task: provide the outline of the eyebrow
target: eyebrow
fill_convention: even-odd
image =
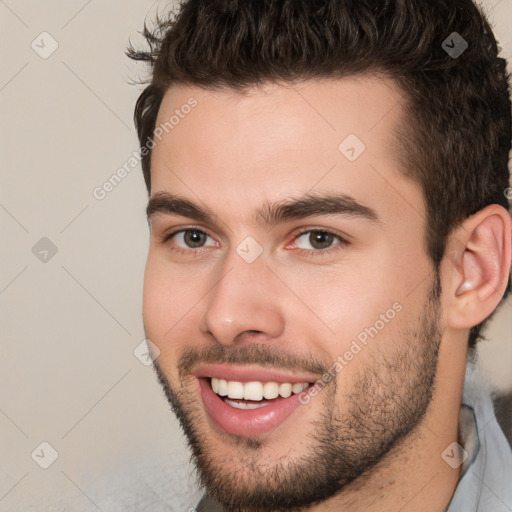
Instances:
[[[375,210],[359,202],[350,196],[344,194],[316,193],[308,193],[297,198],[291,198],[273,203],[266,203],[256,211],[253,219],[256,224],[268,227],[288,221],[301,219],[314,216],[340,215],[364,219],[376,224],[382,224]],[[214,225],[217,216],[212,210],[205,206],[197,204],[183,197],[165,192],[157,192],[149,200],[146,210],[148,221],[157,214],[180,215],[207,224]]]

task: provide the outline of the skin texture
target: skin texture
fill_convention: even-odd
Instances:
[[[425,208],[420,188],[400,173],[393,149],[393,129],[400,120],[403,97],[390,80],[369,76],[334,80],[306,81],[289,86],[269,84],[243,95],[228,90],[216,92],[182,85],[170,87],[160,108],[157,127],[193,96],[198,106],[156,144],[152,157],[152,196],[165,192],[178,195],[214,212],[214,223],[159,212],[151,216],[151,237],[144,284],[144,322],[146,335],[161,351],[154,364],[162,385],[189,438],[203,484],[232,510],[297,510],[406,511],[445,511],[461,471],[446,464],[440,455],[456,437],[467,350],[468,329],[490,314],[499,302],[510,266],[510,218],[503,208],[493,205],[468,218],[449,241],[450,257],[443,260],[438,276],[424,248]],[[397,302],[402,308],[318,394],[291,414],[280,426],[262,436],[246,438],[223,433],[211,423],[203,405],[189,356],[251,367],[268,366],[293,374],[317,368],[317,378],[351,347],[351,342]],[[318,215],[267,226],[255,222],[255,212],[267,203],[281,202],[307,194],[345,193],[376,212],[379,222],[351,215]],[[337,147],[350,134],[355,134],[367,147],[355,161],[349,161]],[[163,243],[165,236],[184,228],[203,230],[202,247],[191,248],[179,234]],[[304,230],[330,231],[348,240],[343,244],[335,236],[322,252]],[[250,235],[263,251],[249,264],[235,250]]]

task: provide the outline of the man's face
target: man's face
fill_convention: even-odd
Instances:
[[[163,99],[156,126],[162,125],[193,96],[198,104],[166,133],[153,149],[151,171],[152,186],[151,235],[144,290],[144,320],[146,335],[161,351],[154,365],[165,391],[188,436],[201,477],[211,493],[234,510],[252,505],[277,511],[327,499],[355,479],[385,465],[389,449],[408,438],[421,421],[430,401],[440,338],[437,326],[439,314],[439,287],[424,245],[425,210],[420,187],[400,174],[393,148],[392,132],[402,113],[399,94],[390,81],[366,77],[324,81],[307,81],[290,88],[273,84],[243,96],[231,91],[217,92],[182,86],[171,87]]]

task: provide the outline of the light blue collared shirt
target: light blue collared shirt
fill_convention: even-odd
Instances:
[[[446,512],[512,512],[512,449],[496,419],[489,388],[481,374],[477,365],[468,360],[462,400],[462,405],[459,418],[459,442],[468,453],[468,457],[462,464],[461,475],[454,494]]]

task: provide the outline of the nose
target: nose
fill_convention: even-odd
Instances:
[[[284,330],[285,322],[279,299],[279,283],[267,267],[265,260],[261,257],[249,264],[234,252],[225,262],[210,293],[206,297],[205,304],[200,321],[200,328],[202,332],[212,337],[218,342],[226,346],[241,342],[242,338],[249,338],[243,333],[257,333],[262,339],[275,338],[281,335]]]

